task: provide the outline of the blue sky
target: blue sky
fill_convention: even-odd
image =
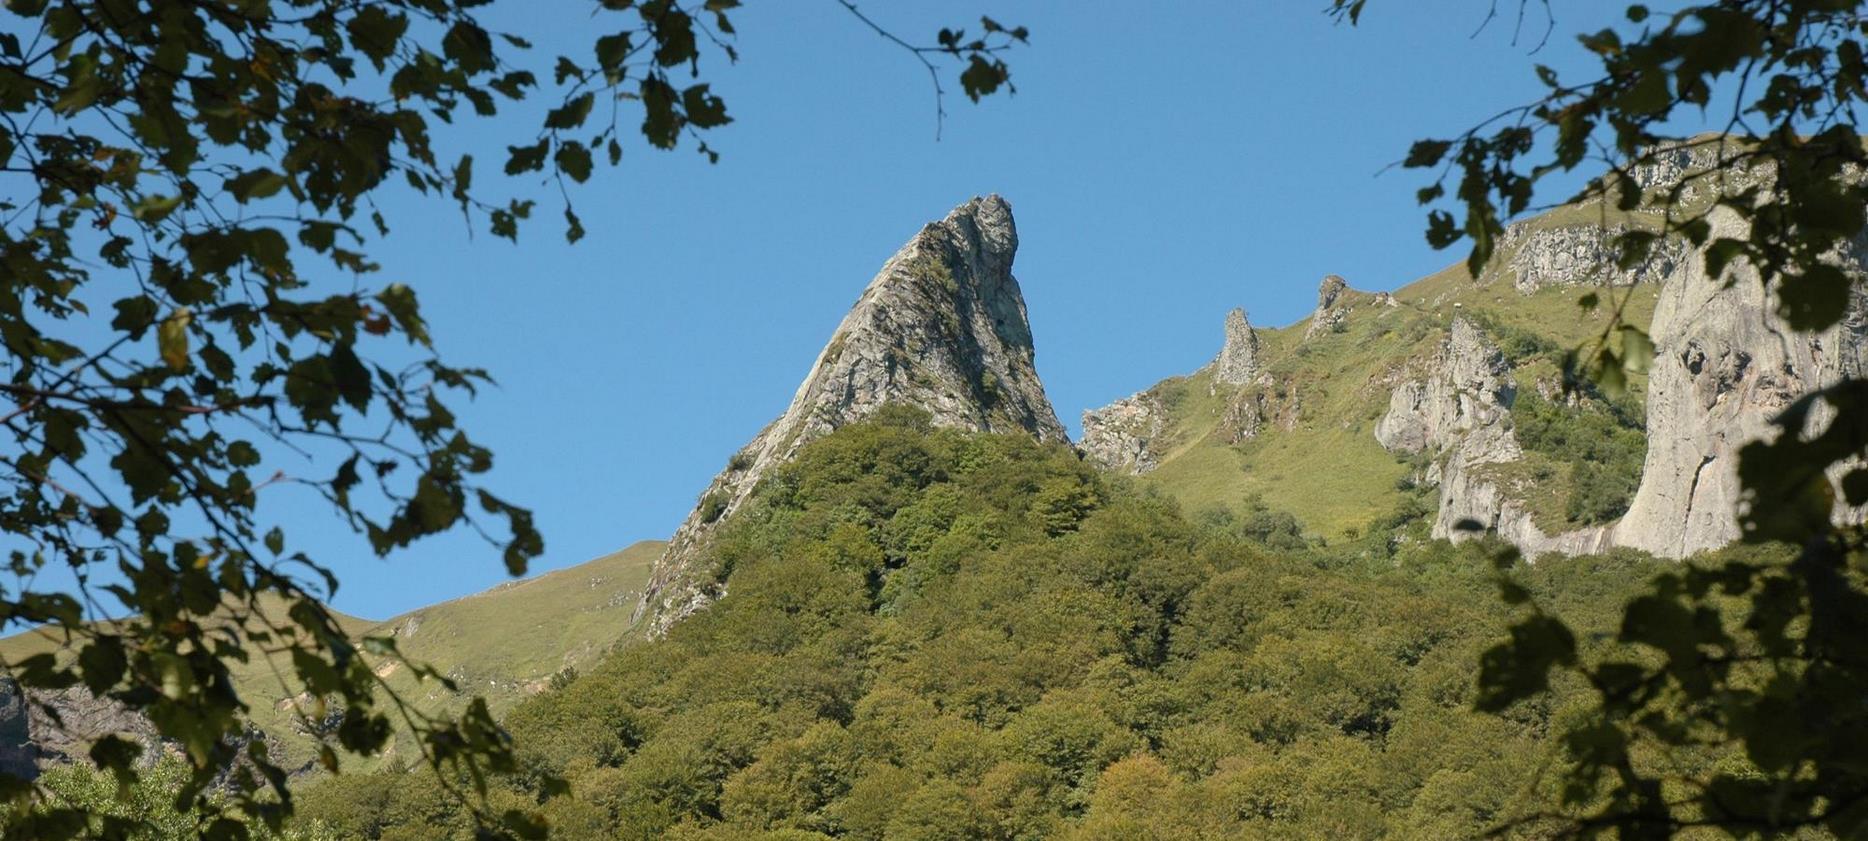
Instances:
[[[917,41],[982,11],[1031,29],[1031,45],[1010,55],[1018,95],[973,105],[951,92],[943,137],[936,143],[934,100],[924,69],[827,0],[753,3],[737,17],[741,63],[710,72],[736,121],[710,138],[723,159],[630,146],[623,162],[574,194],[590,236],[567,247],[556,221],[555,187],[512,185],[540,197],[542,217],[516,244],[468,233],[449,205],[391,197],[393,235],[376,253],[387,280],[406,280],[422,294],[439,346],[458,363],[489,367],[503,384],[459,412],[472,431],[498,453],[495,487],[536,511],[549,548],[537,571],[572,565],[639,540],[669,535],[726,457],[783,408],[818,350],[880,264],[923,224],[974,195],[997,191],[1013,203],[1022,242],[1015,269],[1027,298],[1040,372],[1061,418],[1075,431],[1079,413],[1204,364],[1218,349],[1224,311],[1243,305],[1257,325],[1287,325],[1310,311],[1322,275],[1339,273],[1358,289],[1392,289],[1464,257],[1426,247],[1415,172],[1377,173],[1419,137],[1450,134],[1539,92],[1531,65],[1584,68],[1572,35],[1619,21],[1622,3],[1563,2],[1549,47],[1530,54],[1544,21],[1536,14],[1515,46],[1508,16],[1476,34],[1490,0],[1376,0],[1359,28],[1333,24],[1320,0],[1148,3],[984,1],[975,6],[866,2],[865,12]],[[443,536],[380,561],[309,505],[290,529],[344,580],[337,607],[375,618],[480,590],[505,579],[495,551],[464,535]],[[585,57],[602,24],[579,3],[504,3],[509,26],[534,39],[541,72],[556,51]],[[493,162],[503,144],[527,138],[533,122],[501,119],[469,125],[444,138]]]

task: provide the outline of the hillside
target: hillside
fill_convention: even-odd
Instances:
[[[1523,292],[1509,282],[1472,283],[1461,263],[1388,294],[1342,290],[1322,317],[1340,319],[1322,330],[1312,330],[1318,316],[1287,327],[1257,330],[1259,370],[1252,383],[1242,388],[1216,383],[1214,366],[1158,383],[1128,400],[1160,407],[1148,447],[1157,466],[1142,473],[1144,483],[1161,488],[1193,511],[1218,507],[1241,512],[1256,502],[1296,515],[1308,532],[1329,541],[1357,536],[1401,505],[1418,466],[1384,449],[1373,430],[1389,408],[1392,390],[1412,372],[1426,365],[1459,316],[1485,325],[1485,333],[1514,347],[1519,381],[1537,391],[1553,393],[1561,388],[1560,351],[1583,344],[1603,328],[1605,312],[1587,313],[1575,304],[1581,291],[1561,284]],[[1621,290],[1624,317],[1637,325],[1649,322],[1658,296],[1658,284],[1645,284]],[[1627,406],[1640,407],[1642,383],[1631,384]],[[1240,403],[1251,404],[1251,424],[1242,423]],[[1085,420],[1087,446],[1096,423],[1092,412]],[[1604,401],[1586,401],[1584,412],[1604,409]],[[1565,496],[1567,486],[1549,489],[1551,499]]]
[[[425,710],[458,712],[472,694],[485,697],[496,716],[519,700],[546,688],[555,673],[586,668],[623,639],[630,627],[629,617],[666,542],[649,540],[575,566],[500,585],[475,595],[418,609],[370,627],[366,634],[395,637],[400,651],[410,659],[432,667],[458,682],[463,693],[450,693],[436,684],[419,685],[393,663],[378,668],[396,691],[410,693]]]
[[[507,718],[524,771],[498,778],[491,802],[541,808],[555,838],[960,841],[974,839],[1464,838],[1543,808],[1558,787],[1565,748],[1551,735],[1590,688],[1568,681],[1548,700],[1495,716],[1473,711],[1473,665],[1512,611],[1495,596],[1490,547],[1422,541],[1380,566],[1361,562],[1354,547],[1275,547],[1225,523],[1193,521],[1128,479],[1089,468],[1065,445],[931,427],[927,415],[905,407],[838,429],[774,470],[710,550],[727,569],[725,596],[656,639],[625,648],[565,686],[522,701]],[[300,795],[305,813],[346,839],[474,838],[469,816],[424,773],[322,779]],[[1518,571],[1544,604],[1573,621],[1595,655],[1621,652],[1611,633],[1622,600],[1664,564],[1634,552],[1554,561]],[[1729,751],[1665,757],[1677,770],[1743,760]],[[544,775],[566,777],[570,793],[546,797]]]
[[[374,621],[337,613],[336,618],[354,641],[369,636],[394,636],[406,657],[428,664],[459,682],[464,693],[451,693],[435,684],[418,686],[398,664],[386,662],[377,667],[392,687],[427,712],[458,712],[472,693],[485,697],[496,714],[545,687],[554,673],[587,665],[617,643],[628,630],[628,618],[665,543],[644,541],[586,563],[498,586],[478,594],[415,610],[387,621]],[[236,690],[251,706],[252,721],[283,751],[289,768],[309,762],[316,746],[295,720],[294,703],[308,703],[296,684],[282,683],[279,675],[291,673],[280,656],[258,656],[233,666]],[[10,662],[42,652],[64,653],[63,641],[41,631],[30,631],[0,639],[0,656]],[[119,725],[133,724],[107,709],[101,718]],[[98,703],[75,697],[68,702],[88,711]],[[396,748],[366,765],[388,760],[398,754]],[[102,734],[73,733],[80,740]]]

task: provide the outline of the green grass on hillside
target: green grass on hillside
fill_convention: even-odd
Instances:
[[[504,584],[476,595],[425,607],[383,622],[336,614],[339,623],[354,640],[369,636],[394,636],[401,651],[411,661],[424,663],[455,679],[463,692],[455,694],[434,683],[418,685],[403,665],[386,662],[377,667],[393,688],[428,713],[458,713],[473,695],[485,696],[496,715],[520,700],[543,689],[555,671],[586,665],[623,639],[651,567],[665,545],[663,541],[642,541],[622,550],[579,565]],[[280,741],[291,766],[310,760],[316,744],[295,725],[293,700],[303,689],[297,682],[280,678],[291,671],[284,656],[256,657],[246,664],[234,664],[234,685],[250,706],[253,723]],[[64,641],[48,632],[35,630],[0,639],[0,657],[10,662],[41,652],[63,653]],[[399,742],[384,759],[412,750]]]
[[[1209,370],[1165,380],[1152,389],[1172,418],[1160,442],[1159,467],[1142,478],[1194,511],[1219,507],[1238,512],[1253,498],[1299,517],[1310,534],[1334,541],[1358,532],[1402,502],[1402,481],[1414,468],[1376,443],[1373,432],[1397,383],[1424,376],[1453,318],[1465,316],[1480,324],[1513,358],[1514,376],[1522,390],[1560,385],[1563,350],[1588,351],[1618,309],[1625,323],[1649,325],[1660,291],[1654,284],[1608,290],[1593,284],[1549,287],[1524,295],[1501,275],[1489,274],[1483,282],[1472,279],[1461,262],[1395,291],[1396,307],[1382,306],[1370,293],[1345,292],[1351,312],[1341,329],[1304,338],[1308,322],[1258,331],[1264,368],[1276,383],[1264,396],[1268,418],[1256,438],[1231,444],[1222,423],[1234,390],[1213,388]],[[1567,463],[1557,470],[1534,459],[1508,468],[1514,480],[1549,474],[1562,492],[1553,504],[1533,503],[1539,522],[1556,527],[1566,522],[1564,501],[1572,474]],[[1535,227],[1629,221],[1650,228],[1649,221],[1582,206],[1561,208],[1529,221]],[[1645,376],[1632,376],[1626,401],[1638,412],[1646,387]],[[1590,291],[1602,298],[1599,308],[1585,311],[1577,301]]]

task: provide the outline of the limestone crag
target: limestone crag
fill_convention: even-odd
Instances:
[[[1680,270],[1690,252],[1686,242],[1674,236],[1656,242],[1648,258],[1631,270],[1623,271],[1617,267],[1614,245],[1617,237],[1629,230],[1629,225],[1536,226],[1520,223],[1508,227],[1500,241],[1499,253],[1511,255],[1503,264],[1509,269],[1514,287],[1521,293],[1529,294],[1543,288],[1591,283],[1624,286],[1645,283],[1659,283]]]
[[[1351,307],[1345,292],[1351,292],[1346,281],[1338,275],[1327,275],[1320,284],[1317,306],[1303,335],[1307,340],[1317,335],[1335,330],[1345,323]]]
[[[1218,428],[1228,443],[1237,444],[1257,437],[1266,422],[1268,413],[1264,391],[1255,389],[1238,394],[1228,406]],[[1291,411],[1288,419],[1291,423],[1295,423],[1296,411]]]
[[[1678,559],[1725,545],[1741,536],[1737,520],[1742,502],[1736,455],[1745,444],[1777,434],[1771,418],[1802,395],[1848,378],[1868,376],[1868,305],[1858,295],[1843,323],[1814,335],[1792,331],[1775,312],[1776,302],[1750,264],[1735,260],[1724,277],[1708,277],[1700,251],[1671,257],[1664,277],[1646,278],[1624,274],[1610,283],[1662,282],[1650,332],[1656,348],[1646,388],[1647,451],[1641,479],[1626,514],[1616,523],[1551,536],[1539,531],[1520,503],[1539,489],[1517,486],[1496,468],[1517,458],[1509,426],[1509,401],[1498,389],[1501,361],[1485,348],[1482,335],[1458,318],[1431,376],[1398,384],[1375,434],[1381,445],[1396,453],[1447,453],[1428,468],[1425,479],[1440,483],[1440,510],[1433,533],[1457,539],[1462,522],[1494,532],[1533,555],[1543,552],[1584,553],[1619,545]],[[1745,220],[1722,207],[1711,214],[1709,241],[1748,238]],[[1868,248],[1859,243],[1847,253],[1832,256],[1834,263],[1862,283]],[[1695,166],[1689,157],[1656,177],[1676,177]],[[1584,261],[1550,268],[1554,276],[1589,269]],[[1838,510],[1838,518],[1861,520],[1862,511]],[[1830,416],[1818,412],[1812,422],[1826,424]]]
[[[1799,396],[1843,379],[1868,375],[1868,327],[1860,300],[1844,323],[1817,334],[1794,333],[1780,320],[1755,268],[1738,261],[1727,278],[1708,277],[1701,260],[1692,259],[1681,276],[1663,289],[1650,330],[1656,349],[1646,397],[1649,445],[1640,487],[1617,530],[1616,542],[1667,557],[1681,557],[1729,543],[1740,535],[1734,515],[1741,498],[1736,454],[1744,444],[1775,434],[1769,419]],[[1748,236],[1744,221],[1734,213],[1720,208],[1711,215],[1711,241]],[[1846,270],[1860,278],[1863,266],[1858,253],[1837,258]]]
[[[1375,438],[1390,452],[1427,455],[1430,460],[1420,479],[1439,485],[1439,506],[1431,536],[1461,541],[1481,532],[1494,532],[1532,556],[1546,552],[1581,553],[1601,550],[1608,545],[1607,529],[1593,528],[1552,535],[1543,533],[1522,501],[1538,489],[1513,486],[1496,469],[1524,458],[1514,432],[1510,412],[1518,390],[1509,364],[1499,349],[1471,321],[1456,317],[1439,351],[1427,363],[1429,376],[1399,384],[1392,393],[1388,410],[1376,425]]]
[[[1403,383],[1392,392],[1389,409],[1377,423],[1374,436],[1390,452],[1439,454],[1459,444],[1475,429],[1499,427],[1505,421],[1518,389],[1503,354],[1468,319],[1455,317],[1446,340],[1430,363],[1428,377]]]
[[[1643,191],[1680,189],[1677,198],[1682,204],[1695,205],[1720,194],[1736,191],[1769,176],[1769,166],[1741,160],[1743,149],[1737,141],[1709,135],[1656,147],[1645,154],[1630,168],[1630,175]]]
[[[881,268],[818,357],[786,411],[732,457],[726,469],[714,479],[657,564],[634,619],[650,621],[649,632],[656,635],[717,597],[720,584],[700,560],[711,535],[742,508],[765,473],[793,457],[800,447],[893,402],[927,410],[935,425],[979,431],[1025,433],[1044,441],[1067,441],[1033,365],[1034,352],[1023,297],[1011,271],[1018,240],[1010,206],[997,195],[970,200],[938,222],[929,224]]]
[[[1214,364],[1214,379],[1217,384],[1241,386],[1251,383],[1258,375],[1260,368],[1260,342],[1243,309],[1236,308],[1228,312],[1225,323],[1225,339],[1220,353]]]
[[[1133,474],[1147,473],[1158,466],[1159,454],[1156,447],[1167,419],[1167,411],[1151,392],[1141,392],[1099,409],[1085,411],[1082,416],[1082,435],[1078,448],[1087,459],[1107,469]]]

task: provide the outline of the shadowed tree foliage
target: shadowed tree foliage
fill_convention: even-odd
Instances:
[[[396,725],[411,726],[444,785],[483,790],[486,774],[513,768],[510,742],[479,703],[457,720],[427,716],[390,694],[321,603],[338,581],[261,513],[261,498],[324,503],[381,555],[447,529],[469,527],[488,537],[515,576],[544,548],[530,513],[484,485],[494,457],[457,423],[449,405],[490,381],[487,372],[450,363],[428,334],[414,289],[379,273],[368,252],[395,228],[373,197],[404,188],[457,206],[473,225],[514,241],[535,205],[488,184],[486,163],[447,153],[439,125],[496,116],[513,101],[544,96],[551,105],[539,125],[500,124],[513,138],[495,172],[565,185],[591,179],[597,159],[616,164],[636,137],[659,149],[688,144],[714,158],[705,134],[731,118],[700,71],[735,58],[732,0],[606,0],[556,9],[559,14],[593,14],[589,50],[539,65],[523,34],[489,31],[476,16],[481,0],[8,0],[0,24],[0,341],[6,349],[0,463],[0,527],[10,536],[9,583],[0,593],[0,632],[43,624],[68,640],[67,651],[4,664],[5,673],[31,691],[80,686],[146,715],[186,761],[172,788],[177,805],[202,812],[205,837],[243,838],[252,819],[276,827],[292,805],[285,773],[245,731],[245,701],[232,689],[229,664],[265,653],[287,665],[281,683],[343,713],[324,733],[323,765],[380,749]],[[976,33],[942,29],[931,47],[899,42],[940,78],[949,63],[973,100],[1010,86],[1001,53],[1027,34],[983,18]],[[135,822],[0,776],[0,797],[20,810],[7,833],[40,838],[130,833]],[[134,791],[138,745],[106,737],[90,757]],[[498,818],[473,814],[482,829],[538,834],[539,824],[516,807]],[[34,587],[37,572],[69,568],[77,588]],[[563,233],[574,242],[585,232],[564,191]],[[394,657],[393,641],[373,638],[364,648]]]

